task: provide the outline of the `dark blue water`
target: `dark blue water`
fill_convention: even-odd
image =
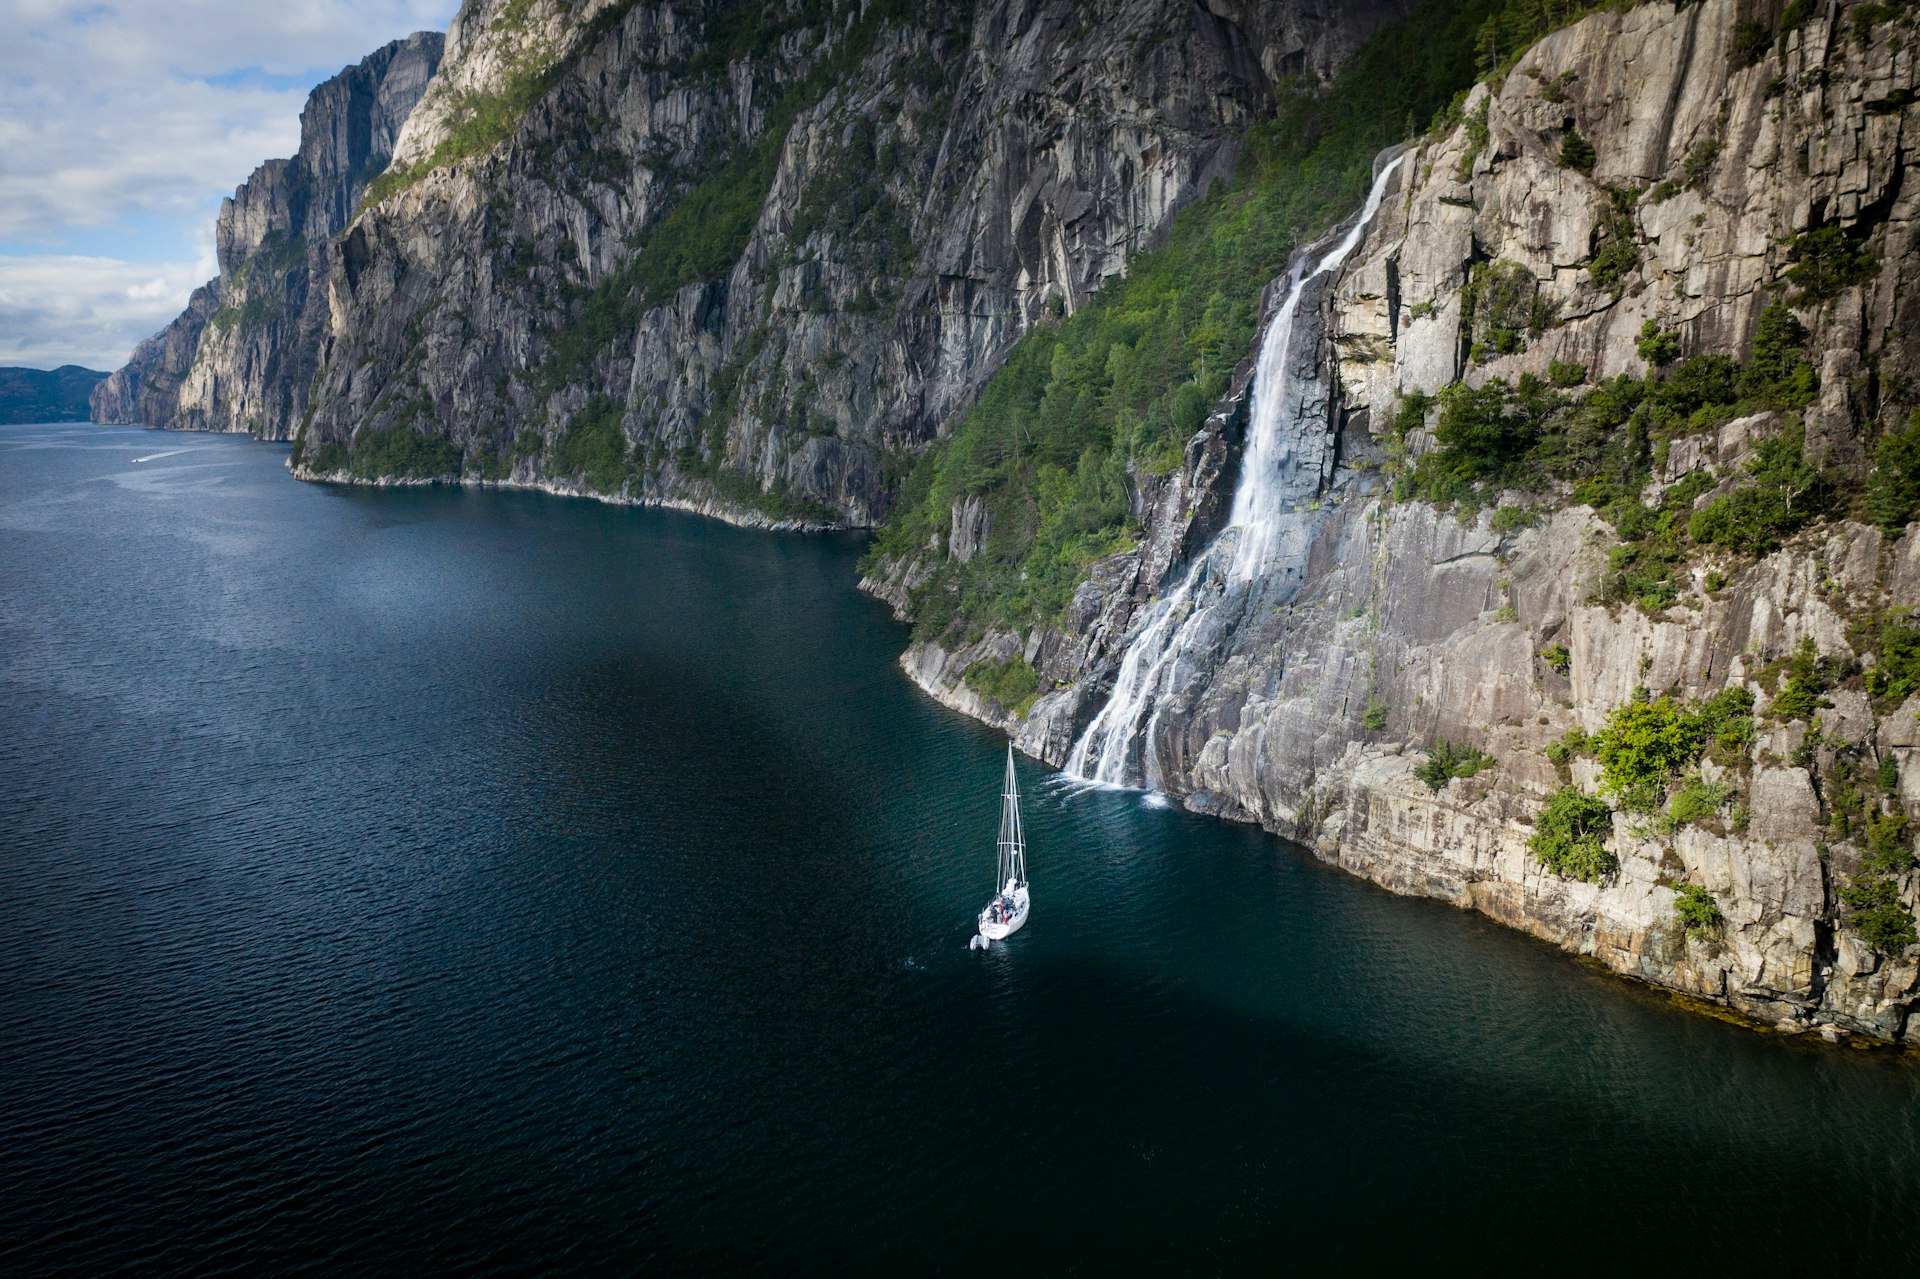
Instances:
[[[1316,865],[1280,840],[1110,794],[1071,797],[1024,763],[1037,905],[1027,930],[986,956],[965,947],[991,883],[1002,740],[920,697],[893,668],[904,632],[854,589],[855,540],[755,534],[687,517],[516,494],[331,490],[292,482],[269,446],[96,427],[0,428],[0,1272],[494,1272],[626,1270],[1175,1273],[1464,1260],[1483,1266],[1761,1268],[1920,1256],[1920,1075],[1906,1057],[1807,1047],[1702,1018],[1471,915],[1389,895]]]

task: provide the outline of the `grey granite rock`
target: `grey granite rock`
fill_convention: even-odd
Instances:
[[[302,112],[300,150],[290,159],[267,161],[222,205],[215,232],[221,275],[196,291],[185,313],[136,349],[129,362],[93,391],[90,407],[93,420],[189,430],[248,432],[267,439],[290,439],[302,419],[321,354],[327,316],[326,263],[331,242],[348,223],[367,182],[384,168],[403,125],[438,66],[443,37],[423,32],[392,43],[315,88]]]
[[[497,92],[528,66],[544,67],[554,82],[507,138],[485,153],[434,168],[360,217],[331,262],[332,323],[301,468],[308,475],[343,464],[360,434],[400,426],[446,436],[464,453],[463,473],[499,481],[590,487],[556,460],[554,445],[586,405],[614,405],[628,457],[626,477],[600,490],[629,499],[792,511],[859,526],[884,516],[889,468],[930,441],[1036,321],[1080,306],[1137,251],[1162,237],[1174,212],[1235,164],[1241,131],[1267,107],[1276,76],[1324,75],[1403,0],[1176,3],[1166,0],[980,0],[871,24],[806,26],[798,5],[769,5],[791,23],[719,67],[712,53],[724,9],[708,4],[471,4],[454,22],[446,66],[400,140],[401,162],[430,162],[453,126],[462,96]],[[710,193],[742,154],[764,143],[774,160],[736,259],[669,296],[624,272],[685,200]]]

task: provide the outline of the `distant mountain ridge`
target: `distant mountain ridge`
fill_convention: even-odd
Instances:
[[[55,421],[87,421],[89,396],[96,385],[108,377],[108,373],[73,365],[66,365],[52,370],[17,367],[0,367],[0,423],[10,424]]]

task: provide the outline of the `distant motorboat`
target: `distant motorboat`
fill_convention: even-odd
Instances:
[[[978,916],[978,933],[971,941],[970,948],[988,949],[992,942],[1004,939],[1024,926],[1030,910],[1030,895],[1026,867],[1026,850],[1020,814],[1012,748],[1009,742],[1003,793],[1002,815],[997,845],[996,894]]]

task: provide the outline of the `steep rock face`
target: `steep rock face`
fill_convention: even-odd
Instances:
[[[173,429],[249,432],[268,439],[290,439],[301,419],[318,361],[327,313],[325,283],[328,246],[349,221],[368,180],[385,168],[404,124],[440,62],[442,36],[423,32],[390,44],[314,89],[302,113],[300,150],[292,159],[267,161],[222,205],[215,233],[221,275],[195,292],[186,311],[160,333],[140,344],[127,364],[94,390],[90,408],[94,421],[136,423]]]
[[[1594,379],[1648,371],[1635,342],[1646,320],[1677,333],[1683,351],[1744,354],[1768,298],[1794,297],[1823,386],[1805,415],[1808,453],[1844,474],[1864,472],[1867,440],[1915,407],[1913,323],[1920,316],[1913,136],[1920,123],[1912,32],[1858,24],[1847,6],[1827,6],[1754,62],[1735,46],[1736,4],[1712,0],[1596,14],[1539,42],[1497,88],[1476,89],[1462,127],[1411,152],[1366,240],[1297,331],[1293,362],[1307,406],[1294,416],[1297,501],[1273,572],[1213,610],[1147,723],[1141,772],[1194,809],[1257,822],[1310,843],[1321,856],[1397,891],[1448,898],[1631,974],[1783,1025],[1915,1038],[1920,948],[1878,956],[1848,924],[1840,892],[1861,870],[1860,828],[1837,817],[1836,751],[1896,761],[1905,805],[1915,800],[1915,702],[1891,712],[1842,687],[1817,726],[1768,714],[1778,662],[1806,638],[1839,662],[1873,660],[1852,622],[1920,601],[1920,529],[1895,539],[1843,518],[1817,525],[1759,560],[1719,557],[1724,587],[1698,562],[1679,600],[1656,611],[1590,602],[1617,537],[1588,507],[1567,503],[1532,528],[1386,497],[1377,468],[1390,446],[1431,447],[1428,428],[1394,441],[1387,426],[1402,396],[1580,362]],[[1027,751],[1059,763],[1109,692],[1120,654],[1183,560],[1164,548],[1193,545],[1194,490],[1233,485],[1237,467],[1201,461],[1234,445],[1239,389],[1192,445],[1176,482],[1140,485],[1143,548],[1097,565],[1061,626],[1023,638],[993,633],[959,652],[916,643],[903,664],[937,698],[1006,726]],[[1701,767],[1736,788],[1749,815],[1666,829],[1654,818],[1615,813],[1610,841],[1619,869],[1595,884],[1549,874],[1528,847],[1543,799],[1570,778],[1592,792],[1598,765],[1575,757],[1562,775],[1545,750],[1571,728],[1595,731],[1639,686],[1691,698],[1742,685],[1759,695],[1760,735],[1737,768]],[[1722,492],[1775,419],[1766,414],[1675,440],[1649,486],[1648,498],[1700,471]],[[1493,262],[1516,265],[1543,322],[1522,341],[1492,339],[1485,316],[1464,315],[1470,283]],[[1827,226],[1867,249],[1873,266],[1816,300],[1787,282],[1803,233]],[[970,666],[1018,652],[1036,667],[1044,693],[1021,718],[964,685]],[[1497,767],[1432,791],[1414,770],[1437,737],[1484,748]],[[1717,938],[1687,937],[1674,906],[1684,884],[1712,892],[1726,919]],[[903,606],[919,566],[886,564],[868,585]],[[1623,269],[1596,283],[1596,257],[1616,238],[1636,248]],[[1594,148],[1591,173],[1561,162],[1570,130]],[[1895,877],[1901,904],[1915,906],[1915,874]],[[1541,655],[1553,644],[1568,650],[1564,672]]]
[[[180,390],[187,372],[192,366],[208,319],[218,307],[219,281],[215,280],[194,290],[186,310],[155,335],[137,344],[127,364],[112,373],[89,393],[89,415],[93,422],[165,426],[175,425],[179,419]]]
[[[1154,0],[835,8],[829,18],[796,3],[473,3],[455,20],[447,66],[401,139],[397,162],[410,181],[360,217],[333,260],[331,335],[299,471],[376,478],[395,429],[452,443],[411,474],[455,474],[768,517],[867,525],[883,515],[891,466],[932,437],[1038,316],[1079,306],[1236,157],[1238,134],[1268,106],[1275,75],[1326,75],[1400,1],[1193,4]],[[523,100],[529,105],[498,142],[475,149],[474,123]]]

